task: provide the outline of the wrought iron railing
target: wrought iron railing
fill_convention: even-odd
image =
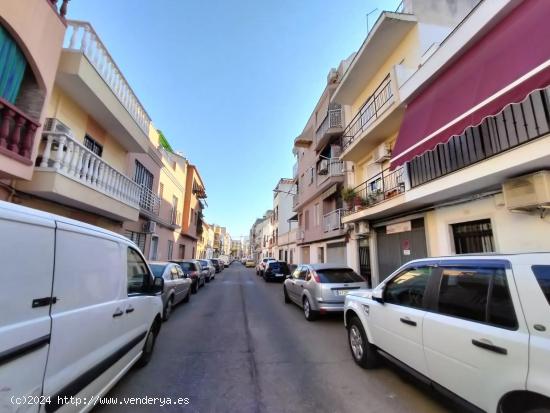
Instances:
[[[57,4],[59,0],[48,0],[46,1],[52,5],[52,6],[56,11],[63,19],[66,17],[69,0],[62,0],[61,5],[60,4],[59,8]]]
[[[323,226],[324,232],[329,232],[341,229],[343,227],[341,219],[343,214],[345,210],[342,208],[334,210],[328,213],[323,216]]]
[[[317,140],[321,139],[328,130],[334,128],[342,128],[342,120],[343,118],[342,113],[342,109],[340,105],[337,107],[331,108],[328,110],[326,115],[316,132],[316,136]]]
[[[400,167],[392,171],[387,169],[372,177],[354,188],[354,192],[356,193],[356,197],[353,202],[353,205],[349,205],[346,214],[352,213],[358,210],[367,208],[400,194],[404,193],[406,189],[406,176],[404,167]]]
[[[344,131],[343,136],[343,150],[346,150],[363,131],[364,131],[384,112],[393,96],[390,74],[388,74],[375,91],[365,102],[359,111],[351,121]]]
[[[152,190],[142,184],[140,187],[140,199],[139,204],[141,209],[145,211],[153,214],[159,216],[160,202],[161,202],[160,197],[155,194]]]

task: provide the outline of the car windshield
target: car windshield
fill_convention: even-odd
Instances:
[[[316,270],[316,272],[318,275],[321,283],[344,283],[363,282],[364,280],[363,278],[352,270],[348,268],[333,268],[329,269]]]
[[[271,262],[268,264],[270,269],[274,272],[286,275],[288,274],[289,276],[290,272],[290,271],[288,266],[286,262]]]
[[[208,262],[205,260],[200,260],[200,262],[203,266],[207,267],[208,266]]]
[[[155,277],[162,277],[163,274],[166,267],[166,265],[162,264],[151,264],[150,267]]]

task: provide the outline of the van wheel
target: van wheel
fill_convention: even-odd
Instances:
[[[369,342],[361,322],[357,317],[352,317],[348,326],[348,341],[353,358],[356,363],[363,368],[367,369],[371,369],[377,366],[378,362],[378,355],[376,351],[376,347]]]
[[[173,297],[170,297],[165,306],[163,313],[163,321],[167,321],[170,317],[173,309]]]
[[[311,306],[308,298],[304,296],[303,303],[303,307],[304,315],[307,321],[313,321],[317,318],[317,314],[313,309],[312,311]]]
[[[141,357],[136,363],[136,367],[141,368],[147,365],[151,359],[156,341],[156,337],[158,332],[158,329],[155,322],[148,332],[143,348]]]
[[[284,292],[284,302],[287,303],[291,303],[291,301],[288,295],[286,287],[283,288]]]

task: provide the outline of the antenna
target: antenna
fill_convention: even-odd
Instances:
[[[374,12],[378,10],[376,7],[375,9],[374,9],[368,13],[366,15],[367,31],[367,36],[370,31],[369,22],[369,16],[374,13]]]

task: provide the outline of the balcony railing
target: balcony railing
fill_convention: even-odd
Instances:
[[[522,102],[509,105],[499,114],[485,118],[480,125],[467,128],[462,135],[453,137],[445,143],[436,146],[436,148],[412,159],[408,164],[408,171],[412,187],[418,186],[489,158],[546,135],[550,132],[550,86],[543,90],[537,90],[533,92]]]
[[[351,121],[344,131],[343,136],[343,150],[346,150],[355,140],[365,130],[385,111],[388,106],[388,102],[392,100],[393,94],[390,75],[388,74],[375,91],[366,101],[359,111]]]
[[[343,226],[341,220],[343,214],[345,210],[341,208],[342,209],[337,209],[328,213],[323,216],[323,224],[324,232],[329,232],[337,230],[342,229]]]
[[[321,139],[329,129],[336,128],[343,128],[342,121],[342,107],[337,107],[327,110],[327,114],[319,127],[316,132],[316,136],[317,140]]]
[[[145,134],[148,135],[151,120],[127,81],[97,34],[89,23],[78,21],[67,21],[68,27],[65,38],[64,47],[70,50],[79,50],[84,54],[116,96]]]
[[[140,208],[144,211],[158,216],[159,214],[160,205],[161,201],[160,197],[155,194],[152,190],[142,184],[140,187],[140,193],[139,204]]]
[[[29,116],[13,105],[0,97],[0,153],[24,163],[28,165],[32,165],[31,154],[36,131],[40,125],[37,121],[30,118]]]
[[[138,209],[140,201],[140,186],[122,173],[115,169],[94,153],[77,141],[69,134],[61,132],[54,132],[46,131],[44,135],[45,144],[41,154],[40,168],[57,172],[93,189],[134,207]]]
[[[354,205],[350,205],[346,214],[352,213],[372,206],[405,192],[406,188],[406,179],[405,170],[402,166],[391,172],[387,169],[376,175],[354,188],[354,190],[357,195]]]
[[[59,0],[46,0],[58,13],[63,19],[64,19],[67,13],[68,4],[70,0],[62,0],[61,4],[58,9],[57,4]]]
[[[328,179],[332,177],[344,176],[344,162],[337,158],[328,158],[321,156],[321,158],[317,165],[318,185],[322,184]]]

